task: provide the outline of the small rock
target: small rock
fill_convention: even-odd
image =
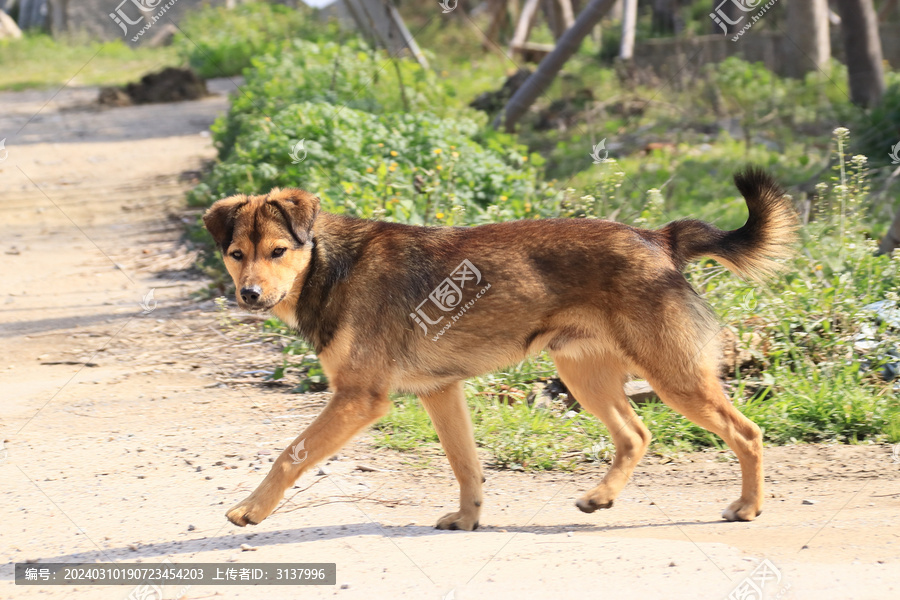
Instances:
[[[240,545],[240,549],[244,552],[252,551],[256,551],[259,549],[256,547],[252,546],[245,543],[244,543]]]
[[[330,470],[323,466],[319,468],[317,474],[319,476],[323,476],[328,475],[330,474]]]
[[[196,527],[193,525],[189,525],[187,529],[188,531],[192,531],[196,530]]]
[[[239,555],[237,554],[232,554],[227,560],[227,562],[237,562],[238,560]]]
[[[389,471],[382,469],[363,464],[358,464],[355,468],[360,471],[367,472],[389,472]]]
[[[271,451],[269,450],[259,450],[257,453],[257,455],[262,456],[266,456],[271,455]]]
[[[138,549],[138,545],[133,543],[132,544],[128,544],[128,549],[132,551],[137,551]]]
[[[675,567],[676,565],[677,564],[673,561],[671,561],[668,566],[671,567]]]
[[[802,502],[803,505],[813,505],[819,502],[817,500],[805,499]]]
[[[341,583],[340,589],[348,589],[350,588],[350,584],[348,583],[343,583],[342,585]]]

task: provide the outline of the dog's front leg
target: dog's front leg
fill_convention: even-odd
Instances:
[[[322,412],[291,445],[282,452],[261,484],[244,500],[229,510],[226,515],[231,522],[242,527],[248,524],[257,524],[269,516],[283,498],[285,493],[304,472],[322,460],[335,454],[354,436],[366,427],[387,414],[390,404],[386,391],[343,390],[338,388]]]

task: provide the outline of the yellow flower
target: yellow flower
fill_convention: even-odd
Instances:
[[[442,149],[438,148],[435,148],[433,151],[434,154],[440,154],[442,153]]]
[[[440,212],[439,212],[435,215],[437,219],[443,219],[444,217],[444,213]]]
[[[441,72],[441,76],[444,77],[448,77],[449,75],[448,71],[446,70],[442,70]]]
[[[395,167],[395,169],[398,165],[399,164],[394,161],[393,160],[390,164],[390,166]]]
[[[455,150],[456,148],[456,146],[454,145],[450,145],[450,149],[452,150]]]
[[[438,171],[442,170],[442,165],[437,165],[436,168]]]
[[[457,158],[459,157],[459,153],[457,152],[452,152],[451,155],[453,158]]]
[[[393,157],[395,157],[399,154],[396,151],[392,150],[391,149],[390,154]]]
[[[399,202],[399,198],[395,197],[394,197],[389,201],[393,204],[395,204]]]
[[[394,172],[396,170],[396,166],[395,164],[391,164],[388,168],[388,169],[390,172]]]
[[[816,265],[815,270],[820,271],[823,269],[822,265]]]
[[[531,209],[532,207],[530,202],[526,202],[524,205],[525,211],[527,212],[531,211]]]
[[[500,201],[504,201],[508,200],[508,197],[504,195],[502,195],[499,197]]]
[[[378,147],[382,147],[385,145],[382,143],[378,143]]]
[[[374,170],[374,168],[370,166],[371,167],[367,167],[366,170],[367,173],[372,173]]]
[[[522,156],[521,158],[523,162],[527,162],[528,160],[528,156]]]

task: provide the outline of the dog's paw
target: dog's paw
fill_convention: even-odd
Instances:
[[[576,501],[576,507],[584,513],[591,513],[600,509],[608,509],[612,507],[615,501],[611,500],[603,502],[596,502],[595,500],[588,498],[582,498]]]
[[[226,512],[226,516],[232,523],[238,526],[243,527],[249,524],[255,525],[263,521],[274,509],[274,505],[270,507],[253,499],[252,495]],[[274,504],[277,505],[277,500]]]
[[[466,514],[461,511],[457,512],[449,513],[440,518],[435,526],[436,529],[447,530],[458,530],[473,531],[479,527],[478,514]]]
[[[614,497],[602,484],[576,501],[576,507],[584,513],[591,513],[600,509],[608,509],[612,507],[614,503]]]
[[[742,498],[731,504],[728,508],[723,511],[722,516],[726,521],[752,521],[762,512],[761,508],[755,503],[747,501]]]

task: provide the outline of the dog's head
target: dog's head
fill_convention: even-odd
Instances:
[[[217,201],[205,214],[203,218],[206,227],[221,250],[226,267],[236,286],[238,305],[247,310],[269,310],[285,298],[299,277],[305,278],[310,265],[313,243],[311,231],[319,210],[319,199],[309,192],[297,189],[276,189],[263,196],[235,196]]]

